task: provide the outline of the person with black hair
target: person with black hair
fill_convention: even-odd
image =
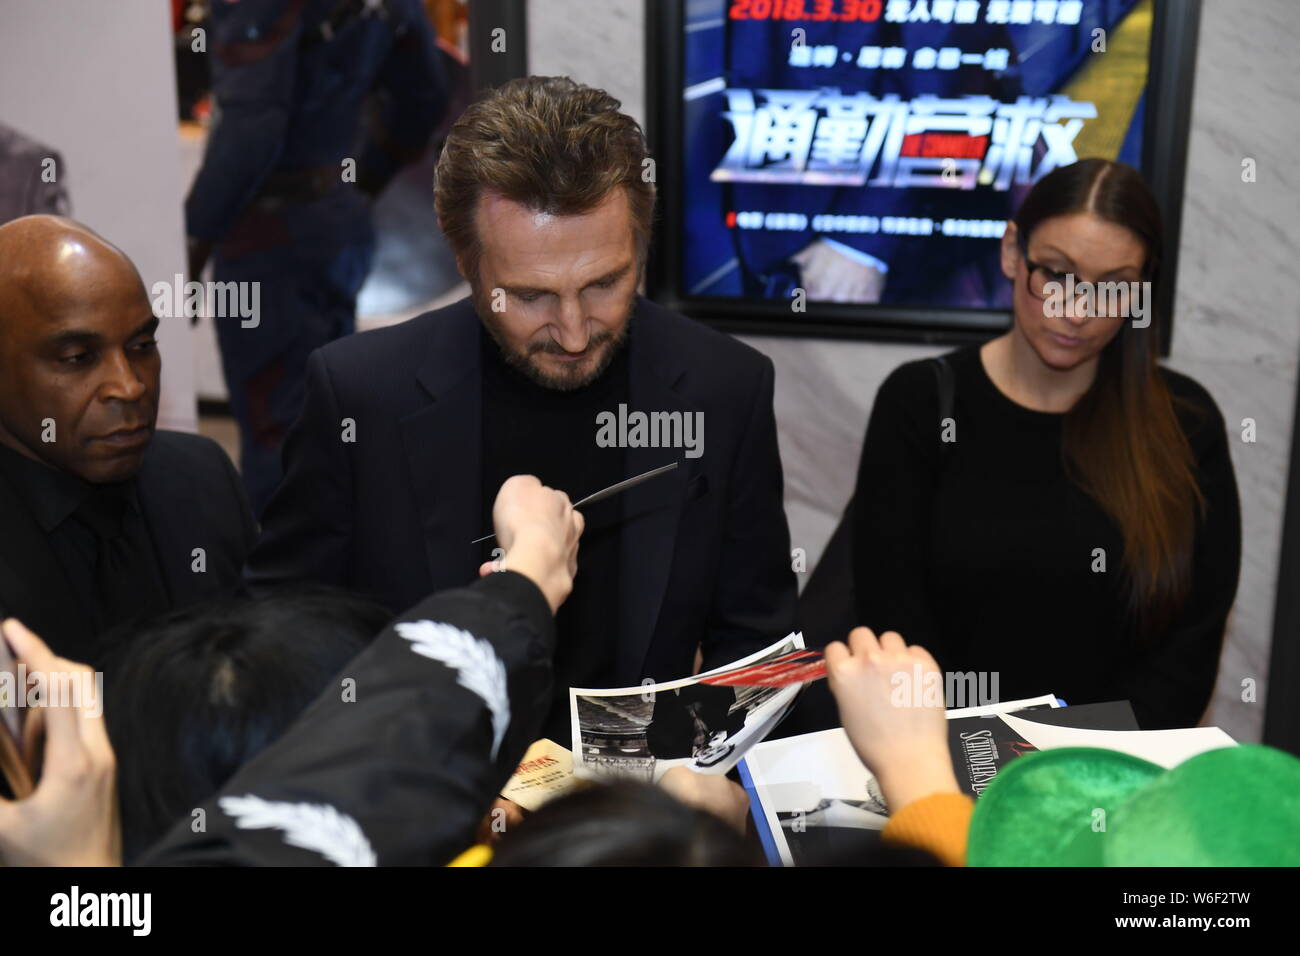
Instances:
[[[328,690],[345,695],[347,686],[332,680],[377,635],[392,615],[379,604],[345,591],[316,586],[259,598],[210,603],[165,615],[138,629],[104,664],[108,700],[107,728],[117,758],[124,859],[128,864],[257,754],[279,738],[317,696]]]
[[[496,867],[678,866],[764,866],[761,850],[711,810],[688,804],[662,787],[620,780],[587,788],[544,806],[531,815],[526,826],[507,834],[496,849],[489,865]],[[684,768],[675,768],[683,774],[695,773]]]

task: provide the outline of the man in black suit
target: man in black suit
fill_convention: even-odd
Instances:
[[[116,626],[239,588],[239,570],[257,531],[236,474],[220,446],[200,436],[155,430],[161,365],[154,334],[159,323],[137,271],[123,253],[83,226],[57,216],[22,217],[0,227],[0,529],[0,615],[17,617],[65,658],[96,661],[101,636]]]
[[[303,414],[286,441],[286,477],[264,513],[262,538],[250,558],[247,576],[254,589],[303,579],[356,588],[400,611],[431,591],[464,585],[501,550],[471,542],[491,529],[489,509],[496,490],[509,474],[530,473],[576,500],[617,481],[675,461],[678,468],[583,510],[587,522],[573,595],[558,615],[557,695],[544,732],[562,743],[569,742],[566,687],[628,685],[689,675],[699,650],[708,669],[758,650],[793,629],[795,593],[773,408],[773,365],[759,352],[638,296],[654,203],[641,130],[608,95],[565,79],[532,77],[508,83],[468,109],[450,133],[437,170],[436,203],[440,221],[473,292],[470,298],[395,326],[331,343],[311,356]]]

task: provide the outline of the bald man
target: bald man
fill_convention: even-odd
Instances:
[[[0,226],[0,529],[0,614],[19,618],[63,657],[94,662],[115,630],[125,632],[131,621],[233,591],[256,528],[236,472],[218,444],[200,436],[155,430],[161,367],[155,334],[159,325],[138,272],[125,254],[85,227],[65,218],[41,215],[21,218]]]

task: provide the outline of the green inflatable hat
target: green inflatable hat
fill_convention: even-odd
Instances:
[[[1188,759],[1171,770],[1120,752],[1090,748],[1063,748],[1027,754],[1002,769],[977,802],[969,831],[968,866],[1300,866],[1300,760],[1273,748],[1253,744],[1211,750]]]

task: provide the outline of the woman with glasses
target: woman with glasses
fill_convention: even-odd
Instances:
[[[1226,619],[1236,594],[1240,557],[1240,511],[1223,418],[1210,395],[1196,381],[1157,364],[1162,322],[1151,310],[1162,264],[1160,209],[1138,172],[1121,164],[1091,158],[1053,171],[1037,183],[1006,230],[1001,247],[1002,270],[1014,287],[1012,328],[991,341],[897,368],[879,388],[867,431],[852,511],[855,591],[859,621],[878,633],[892,629],[930,650],[944,671],[971,676],[949,679],[954,687],[975,686],[978,673],[1003,701],[1053,692],[1071,704],[1129,699],[1143,729],[1197,725],[1212,695]]]

